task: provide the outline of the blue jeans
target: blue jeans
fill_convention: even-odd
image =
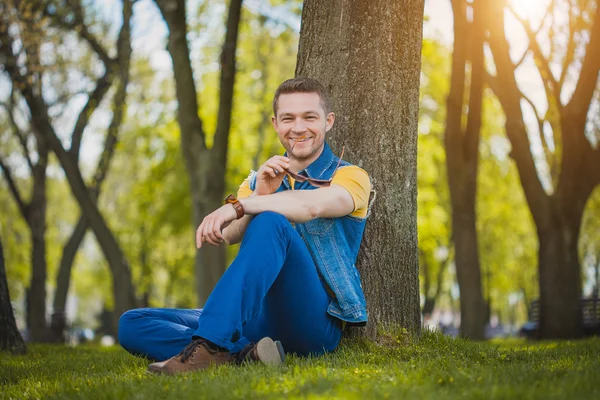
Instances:
[[[119,339],[121,346],[132,354],[145,356],[153,360],[165,360],[177,354],[196,337],[202,337],[232,352],[238,352],[248,343],[257,341],[266,336],[282,341],[285,351],[301,355],[318,354],[334,350],[339,342],[342,334],[341,321],[329,315],[327,309],[332,299],[327,292],[309,252],[302,239],[287,219],[281,215],[273,212],[265,212],[255,216],[248,226],[237,257],[224,274],[209,297],[203,309],[154,309],[150,308],[130,310],[122,315],[119,324]]]

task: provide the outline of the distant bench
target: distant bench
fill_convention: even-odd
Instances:
[[[600,335],[600,298],[588,298],[580,300],[582,315],[584,334],[586,336]],[[529,338],[533,338],[537,337],[537,331],[539,324],[539,319],[540,315],[539,310],[539,300],[537,299],[532,301],[530,308],[530,321],[523,326],[520,331],[521,335]]]

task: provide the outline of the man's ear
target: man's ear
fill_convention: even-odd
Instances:
[[[326,132],[330,130],[333,126],[335,119],[335,114],[332,112],[331,112],[327,115],[326,122]]]
[[[271,119],[272,124],[275,130],[277,130],[277,120],[275,116],[272,116]]]

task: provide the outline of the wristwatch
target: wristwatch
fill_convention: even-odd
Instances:
[[[233,194],[229,194],[225,199],[225,204],[232,204],[235,210],[237,215],[237,219],[238,219],[242,218],[245,214],[244,208],[243,207],[241,203]]]

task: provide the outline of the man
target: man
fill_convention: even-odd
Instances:
[[[287,153],[269,159],[243,182],[236,197],[229,195],[226,204],[205,217],[196,233],[196,246],[242,243],[238,255],[216,286],[202,310],[160,309],[141,309],[128,311],[120,318],[119,337],[121,345],[131,353],[165,361],[150,364],[149,372],[171,374],[202,369],[212,365],[236,361],[255,360],[277,365],[284,360],[283,345],[286,351],[302,355],[321,354],[337,348],[345,324],[365,325],[367,319],[366,304],[355,263],[367,218],[371,187],[368,173],[335,156],[325,141],[326,132],[332,128],[335,118],[325,89],[317,80],[301,77],[284,81],[274,94],[272,123]]]

